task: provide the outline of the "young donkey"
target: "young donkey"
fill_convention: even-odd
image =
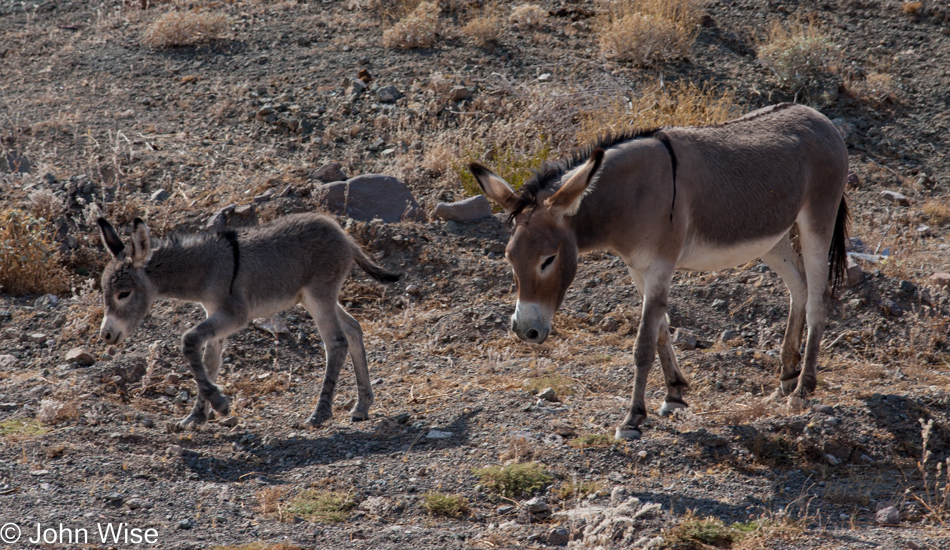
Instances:
[[[315,321],[326,350],[326,373],[318,403],[308,422],[317,427],[332,417],[331,405],[337,379],[348,351],[353,361],[359,398],[350,415],[353,421],[366,420],[373,398],[360,324],[338,304],[338,295],[354,261],[371,276],[381,282],[395,282],[401,276],[381,269],[329,216],[314,213],[289,215],[263,226],[237,231],[232,230],[170,238],[153,248],[148,228],[140,218],[134,220],[130,252],[106,219],[98,218],[102,238],[113,258],[103,271],[101,282],[105,309],[100,335],[108,343],[118,344],[140,324],[156,298],[167,297],[202,303],[208,318],[182,335],[182,349],[199,389],[192,413],[180,422],[182,426],[206,422],[210,407],[225,417],[229,411],[228,400],[215,384],[226,338],[245,327],[251,319],[271,315],[302,303]]]
[[[673,270],[707,271],[733,267],[761,257],[784,280],[790,292],[791,304],[782,349],[781,390],[795,406],[817,387],[817,357],[830,299],[828,277],[835,287],[843,272],[848,213],[844,192],[848,171],[848,153],[835,125],[817,111],[800,105],[782,104],[761,109],[724,124],[693,128],[675,127],[609,137],[563,163],[545,166],[516,194],[505,181],[477,163],[469,167],[486,195],[507,210],[515,228],[505,251],[519,291],[511,328],[524,342],[542,343],[550,332],[552,319],[576,273],[578,252],[604,248],[623,259],[644,302],[634,348],[635,376],[633,394],[626,417],[617,429],[617,438],[639,438],[646,414],[644,389],[657,350],[668,391],[660,415],[687,406],[681,394],[689,385],[677,364],[671,343],[666,312]],[[794,251],[788,235],[793,223],[798,225],[802,257]],[[804,367],[800,370],[802,330],[807,317]]]

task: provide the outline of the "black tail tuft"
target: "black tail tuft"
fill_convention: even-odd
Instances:
[[[361,268],[374,279],[380,282],[387,283],[396,282],[401,278],[402,274],[390,272],[375,264],[363,250],[354,242],[353,244],[355,255],[354,259]]]
[[[829,278],[832,284],[832,295],[835,295],[840,285],[844,281],[847,259],[846,246],[850,222],[850,213],[844,196],[842,196],[839,206],[832,240],[829,252],[829,263],[830,267]]]

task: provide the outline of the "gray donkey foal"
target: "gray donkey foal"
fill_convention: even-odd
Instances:
[[[307,422],[317,427],[333,417],[331,405],[337,379],[348,352],[353,361],[359,398],[351,413],[352,421],[366,420],[373,397],[360,324],[338,304],[338,295],[354,261],[371,276],[380,282],[394,282],[401,276],[378,267],[343,229],[329,216],[312,213],[286,216],[266,225],[239,231],[230,230],[171,238],[153,248],[148,228],[141,219],[134,219],[130,253],[110,223],[101,217],[98,221],[102,237],[113,258],[103,271],[101,282],[105,312],[99,336],[111,344],[118,344],[140,324],[156,298],[167,297],[202,303],[208,318],[182,335],[182,349],[199,389],[193,412],[179,424],[200,424],[208,420],[208,406],[227,417],[230,403],[215,384],[226,338],[247,326],[250,319],[268,316],[302,303],[315,321],[326,350],[326,372],[318,404]]]

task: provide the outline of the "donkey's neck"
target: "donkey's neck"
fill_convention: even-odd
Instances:
[[[207,294],[208,289],[215,286],[215,280],[222,270],[230,271],[232,260],[227,241],[208,236],[186,237],[182,241],[165,243],[154,251],[145,269],[150,280],[155,286],[160,296],[191,301],[201,301]]]
[[[609,247],[610,236],[608,231],[611,226],[608,219],[612,214],[611,205],[605,204],[601,197],[597,195],[597,189],[590,193],[584,198],[575,214],[571,218],[571,226],[574,231],[577,243],[578,252],[585,252]]]

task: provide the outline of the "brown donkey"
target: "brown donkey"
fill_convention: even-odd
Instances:
[[[269,224],[237,231],[231,230],[172,238],[153,246],[147,226],[140,218],[134,221],[130,251],[126,248],[110,223],[101,217],[98,222],[103,240],[114,259],[103,270],[101,282],[105,312],[99,336],[109,343],[118,344],[142,322],[153,302],[161,296],[202,303],[208,318],[182,335],[182,350],[197,383],[198,393],[194,409],[180,424],[200,424],[208,420],[209,406],[224,416],[229,412],[228,400],[215,384],[226,338],[244,328],[251,319],[271,315],[301,303],[314,318],[326,351],[326,372],[318,403],[308,422],[316,427],[332,418],[332,400],[338,376],[348,352],[353,361],[359,397],[350,415],[353,421],[366,420],[373,397],[360,324],[337,303],[340,291],[354,262],[379,282],[394,282],[401,276],[380,269],[333,219],[319,213],[287,215]]]
[[[828,278],[835,287],[843,273],[848,215],[844,192],[848,171],[847,149],[835,126],[825,116],[803,105],[782,104],[758,110],[731,122],[705,127],[673,127],[606,138],[564,162],[546,165],[517,193],[501,178],[477,163],[469,166],[485,194],[508,211],[515,228],[505,251],[519,292],[511,327],[521,340],[542,343],[551,331],[551,321],[576,273],[578,252],[604,248],[623,259],[644,302],[634,350],[636,372],[630,409],[617,431],[617,438],[638,439],[646,416],[645,387],[657,350],[668,391],[660,415],[688,406],[681,395],[689,384],[678,367],[670,339],[666,313],[673,270],[707,271],[733,267],[761,257],[786,283],[792,300],[782,348],[781,390],[793,405],[816,389],[818,353],[830,299]],[[795,253],[788,236],[793,223],[798,225],[802,255]],[[804,365],[800,370],[802,329],[808,318]]]

